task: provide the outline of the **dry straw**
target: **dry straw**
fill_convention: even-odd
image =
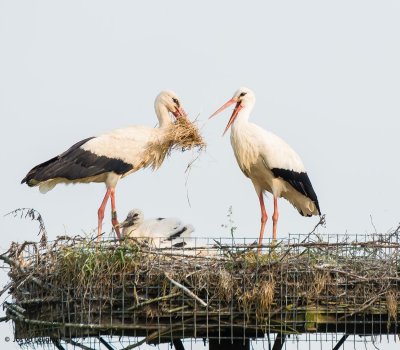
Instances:
[[[148,143],[146,148],[141,157],[142,163],[138,164],[137,168],[150,166],[154,169],[157,169],[162,163],[165,157],[169,155],[172,150],[177,150],[184,151],[196,148],[200,151],[205,149],[206,145],[197,127],[196,122],[192,122],[188,119],[184,117],[179,118],[172,124],[163,130],[159,137]]]
[[[261,336],[267,332],[299,333],[318,330],[340,332],[369,333],[384,329],[395,333],[398,317],[399,290],[398,261],[400,246],[397,236],[390,235],[361,242],[335,239],[333,243],[312,235],[302,242],[297,240],[266,246],[260,256],[250,245],[218,245],[199,248],[193,246],[184,250],[160,249],[129,239],[122,242],[104,241],[99,244],[82,237],[62,237],[41,247],[40,243],[27,242],[20,244],[14,243],[6,253],[0,256],[9,266],[10,283],[3,291],[9,290],[14,300],[3,303],[7,319],[15,321],[16,340],[25,343],[51,338],[63,339],[114,334],[151,337],[144,341],[196,336],[215,338],[225,335],[242,337],[244,331],[247,337]]]
[[[170,129],[167,135],[167,139],[174,149],[179,149],[184,150],[191,149],[197,147],[200,149],[204,148],[206,145],[197,127],[196,122],[191,122],[186,118],[178,118]]]

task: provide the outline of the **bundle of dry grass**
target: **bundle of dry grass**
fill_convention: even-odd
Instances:
[[[148,143],[145,152],[141,155],[142,163],[138,164],[137,168],[150,166],[154,169],[157,169],[162,163],[166,156],[168,156],[173,149],[184,151],[196,148],[200,151],[205,149],[206,145],[195,123],[184,117],[179,118],[165,130],[161,137],[153,141]]]
[[[178,118],[172,126],[170,127],[167,138],[174,149],[179,149],[183,151],[197,147],[201,150],[207,146],[201,135],[195,123],[186,118]]]
[[[63,237],[45,246],[30,242],[12,245],[7,253],[0,256],[10,267],[10,291],[14,301],[3,303],[7,319],[15,321],[15,338],[21,342],[48,339],[66,339],[104,335],[144,336],[146,341],[158,342],[176,337],[219,337],[225,335],[236,337],[258,337],[270,332],[293,333],[320,331],[362,334],[397,332],[399,293],[399,259],[400,245],[397,234],[361,242],[338,241],[337,236],[333,243],[309,237],[307,241],[290,241],[266,247],[260,256],[250,245],[229,245],[217,244],[211,247],[193,248],[186,250],[158,249],[129,239],[118,245],[111,241],[98,244],[80,237]]]

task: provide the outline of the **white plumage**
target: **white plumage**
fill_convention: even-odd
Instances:
[[[273,230],[273,239],[276,239],[277,222],[279,217],[277,199],[282,196],[295,206],[302,216],[320,215],[320,210],[318,200],[300,157],[288,144],[279,137],[272,133],[263,129],[257,125],[249,122],[248,120],[255,103],[254,93],[249,89],[244,87],[237,90],[232,98],[213,114],[210,118],[221,112],[232,104],[236,105],[224,133],[231,127],[231,143],[238,165],[242,171],[252,182],[260,202],[261,212],[261,223],[259,243],[261,245],[267,219],[267,215],[264,204],[263,192],[267,191],[273,194],[274,199]]]
[[[143,126],[132,126],[114,130],[96,137],[91,137],[77,143],[61,154],[33,168],[20,183],[26,183],[30,186],[39,186],[40,191],[44,193],[52,189],[59,183],[77,183],[104,182],[107,188],[106,194],[98,211],[98,238],[101,233],[105,207],[111,197],[112,223],[118,237],[120,237],[119,226],[116,213],[115,196],[115,187],[120,179],[142,168],[150,166],[155,170],[161,165],[171,145],[168,138],[168,133],[172,124],[170,113],[176,118],[186,118],[186,114],[182,108],[177,95],[171,91],[162,91],[155,100],[155,110],[159,123],[159,128],[154,128]],[[164,142],[169,144],[164,147],[160,147]]]
[[[188,242],[187,237],[188,239],[193,231],[194,233],[194,227],[189,224],[183,224],[179,218],[162,218],[144,219],[143,212],[139,209],[132,209],[128,214],[126,219],[121,224],[123,237],[140,238],[148,239],[151,243],[157,247],[173,247],[177,248],[186,246]]]

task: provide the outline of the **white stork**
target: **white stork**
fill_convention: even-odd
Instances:
[[[184,239],[189,237],[194,230],[193,226],[189,224],[183,224],[178,218],[164,218],[144,219],[144,213],[139,209],[132,209],[128,214],[125,220],[121,224],[123,237],[145,238],[149,238],[156,247],[173,247],[177,248],[184,247],[187,243]]]
[[[155,143],[162,144],[172,123],[170,112],[175,118],[186,117],[186,114],[182,108],[179,99],[173,91],[162,91],[155,99],[155,110],[159,123],[159,128],[154,128],[143,126],[132,126],[114,130],[96,137],[87,138],[75,144],[63,153],[31,169],[21,182],[31,186],[39,186],[40,192],[45,193],[53,188],[59,183],[77,183],[104,182],[107,190],[98,212],[98,240],[102,232],[102,224],[104,216],[104,212],[107,202],[111,197],[112,224],[119,239],[120,237],[119,224],[117,219],[115,199],[115,187],[120,179],[142,168],[150,166],[155,170],[161,165],[169,148],[156,147],[152,148],[148,146]]]
[[[213,114],[210,118],[221,112],[232,104],[236,105],[223,134],[231,127],[231,144],[238,164],[244,175],[252,181],[260,203],[261,211],[261,225],[259,239],[259,243],[261,247],[266,222],[268,217],[265,208],[263,196],[265,191],[272,193],[274,199],[273,228],[273,241],[276,237],[278,215],[278,197],[284,197],[304,216],[321,215],[317,196],[312,186],[301,159],[297,153],[284,141],[279,137],[272,133],[263,129],[257,125],[249,122],[248,120],[255,103],[255,95],[250,89],[243,87],[236,91],[233,97]]]

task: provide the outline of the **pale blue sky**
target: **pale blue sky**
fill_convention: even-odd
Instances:
[[[0,110],[1,122],[0,155],[2,191],[0,215],[20,207],[33,207],[43,215],[51,239],[62,233],[75,234],[92,231],[97,225],[97,210],[104,194],[104,186],[100,184],[57,187],[45,196],[19,182],[33,166],[58,154],[77,141],[115,128],[135,124],[156,125],[153,100],[162,89],[172,89],[179,95],[186,110],[192,118],[197,117],[209,147],[193,167],[186,187],[185,167],[196,154],[174,152],[158,172],[142,171],[123,179],[117,187],[117,208],[122,219],[131,208],[141,208],[147,217],[162,216],[178,216],[194,225],[198,236],[230,236],[222,226],[231,205],[238,237],[258,237],[260,215],[258,201],[251,182],[243,176],[235,161],[228,136],[220,137],[229,117],[229,111],[208,122],[207,117],[229,99],[237,88],[244,85],[254,90],[257,101],[251,120],[285,139],[302,157],[327,219],[326,233],[363,233],[372,231],[370,215],[379,231],[387,231],[400,221],[398,200],[400,193],[399,161],[400,69],[400,1],[210,1],[67,1],[0,1]],[[36,239],[37,224],[0,216],[1,250],[6,250],[12,240]],[[281,200],[278,236],[309,232],[319,219],[304,219],[288,204]],[[15,349],[14,344],[4,342],[4,336],[12,336],[10,326],[0,325],[0,348]],[[104,229],[111,230],[107,211]],[[271,212],[271,201],[266,199],[267,211]],[[271,235],[271,226],[267,225],[266,238]],[[0,281],[4,285],[7,277],[3,272]],[[191,208],[185,198],[189,190]]]

